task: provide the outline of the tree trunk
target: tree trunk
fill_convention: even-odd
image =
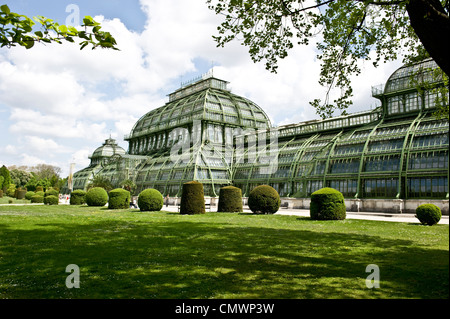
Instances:
[[[449,46],[448,37],[450,33],[450,22],[449,17],[439,0],[411,0],[407,3],[406,7],[410,20],[411,25],[418,37],[429,54],[443,71],[449,76],[450,72]]]

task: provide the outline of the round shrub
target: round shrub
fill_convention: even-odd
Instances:
[[[419,206],[418,206],[416,210],[416,214],[415,217],[418,218],[421,223],[425,225],[429,225],[431,226],[437,224],[440,220],[442,216],[441,209],[437,206],[433,204],[423,204]]]
[[[82,190],[75,190],[71,192],[70,199],[70,205],[82,205],[86,203],[85,196],[86,196],[86,192]]]
[[[131,197],[130,192],[124,189],[120,188],[116,188],[116,189],[111,190],[108,195],[109,195],[108,206],[109,209],[125,209],[130,207],[130,201]]]
[[[332,188],[325,187],[311,194],[310,215],[311,219],[316,220],[344,220],[346,217],[346,209],[343,195],[338,191]]]
[[[85,199],[88,206],[104,206],[108,201],[108,195],[105,189],[104,189],[100,187],[95,187],[91,189],[86,193]]]
[[[45,195],[46,194],[42,191],[36,191],[35,194],[36,195],[44,197]]]
[[[233,186],[225,186],[220,189],[218,208],[218,212],[243,212],[242,193],[241,189]]]
[[[36,194],[36,193],[32,191],[28,191],[25,195],[25,199],[30,200],[32,199],[30,198]]]
[[[159,211],[162,209],[163,205],[163,196],[158,190],[149,188],[151,189],[146,189],[141,192],[138,196],[138,206],[141,212],[142,211]]]
[[[59,196],[49,195],[44,197],[44,204],[49,205],[58,205],[59,201],[59,197],[57,197]]]
[[[262,214],[273,214],[277,212],[280,206],[281,202],[280,197],[277,191],[272,187],[268,185],[261,185],[254,188],[250,193],[248,199],[248,205],[253,213]]]
[[[58,197],[59,195],[59,191],[54,189],[49,189],[43,194],[45,194],[44,196],[46,197],[51,195],[54,196]]]
[[[195,181],[191,181],[183,184],[181,200],[180,207],[180,214],[205,214],[205,205],[203,184]]]
[[[31,203],[43,203],[44,201],[44,197],[39,195],[35,195],[31,197]]]

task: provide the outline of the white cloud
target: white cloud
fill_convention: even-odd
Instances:
[[[0,149],[0,150],[3,154],[10,155],[17,155],[18,153],[18,148],[16,146],[12,145],[6,145],[6,146]]]
[[[30,155],[27,153],[22,153],[20,156],[21,159],[20,160],[19,167],[20,165],[27,166],[35,166],[39,164],[46,164],[56,166],[59,164],[56,162],[51,162],[53,161],[48,162],[44,162],[41,157],[34,156]]]
[[[75,169],[75,171],[80,170],[88,166],[90,162],[89,158],[88,157],[93,153],[94,149],[83,148],[71,154],[71,157],[66,166],[68,168],[70,163],[74,163],[76,164]]]

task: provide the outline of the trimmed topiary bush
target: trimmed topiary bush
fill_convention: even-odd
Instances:
[[[25,199],[30,200],[32,199],[30,198],[36,194],[36,193],[32,191],[28,191],[25,195]]]
[[[205,214],[205,204],[204,195],[203,184],[195,181],[191,181],[183,184],[181,201],[180,206],[180,214]]]
[[[16,195],[16,199],[25,199],[25,194],[26,196],[27,191],[22,189],[18,189]]]
[[[220,189],[218,208],[217,212],[243,212],[242,196],[242,192],[240,188],[232,186],[225,186]]]
[[[111,190],[108,195],[109,195],[108,206],[109,209],[126,209],[130,207],[130,201],[131,197],[130,192],[124,189],[120,188],[116,188],[116,189]]]
[[[100,187],[94,187],[87,192],[85,197],[86,203],[89,206],[105,206],[108,201],[108,195],[105,189],[104,189]]]
[[[45,191],[44,195],[45,193],[44,197],[50,196],[50,195],[58,197],[59,195],[59,191],[55,189],[51,188],[52,189],[47,189],[49,190]]]
[[[31,197],[31,203],[43,203],[44,201],[44,197],[39,195],[35,195]]]
[[[277,212],[280,206],[281,202],[280,197],[277,191],[272,187],[268,185],[261,185],[254,188],[250,193],[248,199],[248,205],[253,213],[262,214],[273,214]]]
[[[141,212],[142,211],[159,211],[162,209],[163,205],[163,196],[158,190],[149,188],[151,189],[146,189],[141,192],[138,196],[138,206]]]
[[[57,196],[51,195],[49,195],[44,197],[44,204],[49,205],[58,205],[59,203],[59,197]]]
[[[36,195],[44,197],[45,195],[46,194],[42,191],[36,191],[35,194]]]
[[[82,205],[86,203],[85,196],[86,196],[86,192],[83,190],[75,190],[71,192],[70,199],[70,205]]]
[[[437,206],[433,204],[423,204],[419,206],[418,206],[416,210],[416,213],[415,217],[419,219],[419,220],[422,224],[431,226],[437,224],[440,220],[442,216],[441,209]]]
[[[346,209],[343,195],[338,191],[332,188],[325,187],[311,194],[310,215],[312,220],[344,220],[346,217]]]

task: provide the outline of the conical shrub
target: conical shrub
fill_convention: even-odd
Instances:
[[[203,184],[195,181],[191,181],[183,184],[181,201],[180,206],[180,214],[205,214],[205,204],[204,195]]]
[[[243,212],[242,196],[242,192],[240,188],[232,186],[225,186],[220,189],[218,208],[218,212]]]

